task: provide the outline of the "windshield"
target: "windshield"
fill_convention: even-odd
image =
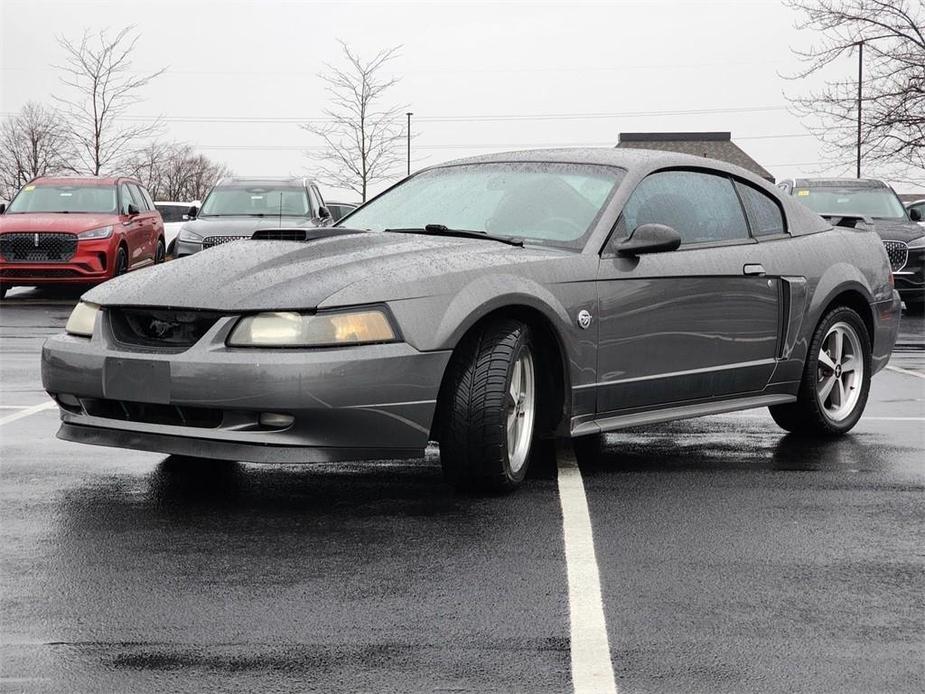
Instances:
[[[299,187],[282,187],[254,185],[216,188],[211,191],[204,202],[199,216],[271,216],[275,215],[306,216],[310,215],[310,206],[306,189]]]
[[[902,205],[896,196],[891,190],[884,188],[801,187],[794,190],[794,194],[800,202],[821,214],[838,214],[861,215],[874,218],[895,219],[904,219],[906,214]]]
[[[391,229],[424,227],[430,224],[440,224],[449,228],[486,232],[492,235],[521,238],[526,242],[580,249],[605,204],[624,175],[623,170],[605,166],[558,163],[505,162],[452,166],[428,170],[414,176],[366,204],[343,221],[346,226],[377,231]]]
[[[77,213],[116,213],[116,193],[115,186],[111,184],[78,185],[61,183],[57,184],[45,184],[40,183],[26,185],[10,204],[6,214],[25,213],[52,213],[56,212]]]

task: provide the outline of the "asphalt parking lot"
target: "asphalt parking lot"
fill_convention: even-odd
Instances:
[[[513,496],[483,499],[454,495],[443,482],[437,461],[303,466],[217,465],[194,469],[156,454],[80,446],[54,439],[58,418],[40,386],[39,353],[44,337],[62,329],[77,293],[14,290],[0,310],[0,602],[2,690],[27,692],[242,691],[397,692],[571,692],[573,658],[583,658],[585,643],[573,629],[569,595],[571,576],[556,472],[543,471]],[[850,437],[811,444],[779,431],[764,409],[682,422],[611,435],[605,461],[580,469],[593,532],[610,663],[620,692],[921,692],[925,679],[925,321],[906,318],[891,368],[875,377],[866,414]]]

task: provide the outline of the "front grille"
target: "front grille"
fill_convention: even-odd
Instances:
[[[898,272],[906,265],[908,258],[908,247],[906,243],[901,241],[892,241],[888,240],[883,242],[889,259],[892,272]]]
[[[230,242],[250,238],[247,236],[209,236],[204,238],[202,244],[204,249]]]
[[[75,255],[77,247],[77,238],[76,234],[62,233],[39,232],[37,233],[8,233],[0,235],[0,257],[9,262],[67,262]]]
[[[204,311],[185,311],[166,309],[158,309],[110,308],[107,312],[113,337],[120,343],[158,351],[181,352],[196,344],[223,314]]]
[[[123,421],[204,428],[216,428],[221,425],[223,417],[222,409],[142,403],[118,400],[87,398],[80,398],[81,404],[88,415],[98,417]]]
[[[29,279],[34,278],[67,278],[81,276],[77,270],[66,269],[5,269],[0,271],[0,278],[14,279],[19,278]]]

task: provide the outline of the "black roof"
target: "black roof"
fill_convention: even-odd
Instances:
[[[720,160],[743,168],[773,183],[775,177],[734,143],[731,138],[731,132],[721,131],[712,132],[650,132],[620,133],[617,148],[644,149],[670,151]]]

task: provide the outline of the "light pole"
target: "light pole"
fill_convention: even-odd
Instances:
[[[411,170],[411,118],[414,112],[406,112],[407,120],[407,175],[410,176]]]
[[[858,41],[858,75],[857,98],[857,143],[856,178],[861,179],[861,150],[862,128],[862,90],[863,68],[863,55],[864,41]]]

